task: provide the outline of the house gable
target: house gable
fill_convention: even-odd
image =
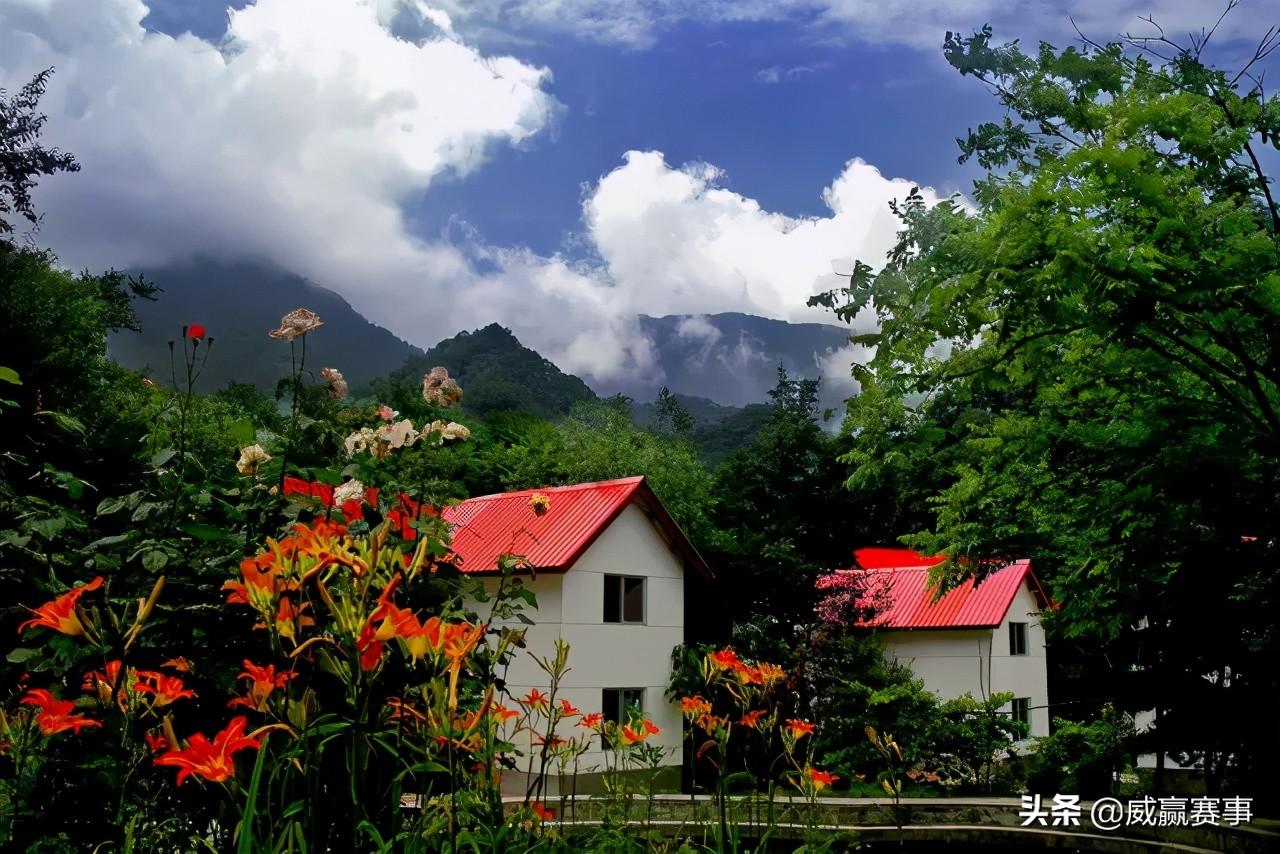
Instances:
[[[628,507],[641,508],[673,551],[679,553],[686,564],[708,579],[712,576],[705,562],[641,476],[605,481],[502,493],[472,498],[446,509],[442,515],[453,527],[452,547],[462,560],[461,571],[470,574],[492,574],[497,572],[500,556],[510,554],[522,556],[533,572],[567,572]],[[535,494],[547,497],[551,507],[539,516],[530,504]]]
[[[958,629],[994,629],[1003,623],[1011,605],[1020,592],[1027,591],[1045,608],[1050,602],[1027,560],[1013,561],[979,578],[972,576],[940,595],[930,578],[931,567],[943,561],[941,557],[926,558],[908,550],[875,549],[855,552],[861,565],[867,552],[875,552],[871,566],[838,571],[833,578],[857,577],[861,583],[861,600],[875,613],[860,624],[866,627],[895,631]],[[908,565],[890,565],[890,560],[897,553],[914,562]],[[831,583],[831,577],[819,580],[819,587]]]

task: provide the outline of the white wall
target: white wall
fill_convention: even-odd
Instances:
[[[1016,697],[1030,698],[1030,735],[1034,737],[1048,736],[1050,717],[1048,703],[1047,657],[1044,632],[1037,615],[1040,607],[1025,584],[1020,587],[1000,627],[994,631],[992,661],[992,692],[1013,692]],[[1027,622],[1027,656],[1009,656],[1009,622]]]
[[[1047,736],[1049,729],[1047,666],[1044,632],[1036,616],[1037,603],[1025,585],[1019,588],[1002,624],[996,630],[928,630],[883,632],[880,636],[885,645],[885,657],[910,667],[928,688],[946,701],[968,693],[979,699],[1005,691],[1030,699],[1030,735]],[[1009,622],[1027,622],[1027,656],[1009,655]]]
[[[549,679],[527,652],[546,658],[554,654],[555,639],[562,636],[569,644],[569,670],[558,694],[584,712],[599,711],[604,688],[644,688],[643,709],[662,731],[649,742],[671,749],[664,764],[679,765],[682,761],[682,720],[676,705],[667,702],[664,695],[670,675],[671,651],[684,640],[684,584],[682,559],[669,548],[661,534],[640,508],[629,505],[566,573],[544,573],[525,581],[538,599],[538,610],[527,613],[535,622],[526,635],[527,651],[520,651],[506,674],[508,692],[521,697],[534,687],[546,692]],[[606,574],[645,576],[645,622],[641,624],[604,624],[603,619],[603,579]],[[580,759],[580,771],[603,770],[604,754],[596,748]],[[560,735],[567,737],[584,732],[573,721],[562,724]],[[488,589],[496,588],[496,578],[485,581]],[[483,615],[486,608],[469,603]]]

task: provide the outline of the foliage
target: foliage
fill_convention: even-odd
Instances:
[[[33,207],[30,194],[37,177],[78,171],[80,167],[73,155],[40,145],[39,138],[46,116],[38,112],[38,103],[54,70],[46,69],[37,74],[15,94],[9,95],[0,88],[0,239],[14,230],[7,217],[11,214],[19,214],[34,227],[40,220]]]
[[[696,422],[693,417],[674,394],[665,385],[660,389],[654,404],[655,424],[658,431],[687,436],[692,432]]]
[[[694,447],[681,436],[656,434],[636,428],[631,421],[631,401],[623,396],[598,403],[579,403],[560,425],[559,470],[566,483],[616,478],[644,474],[655,493],[682,528],[698,544],[707,536],[709,524],[708,512],[713,496],[712,478],[698,459]]]
[[[714,494],[719,498],[712,513],[713,530],[708,552],[721,580],[718,591],[726,620],[740,624],[757,623],[773,627],[767,632],[778,642],[787,643],[796,626],[813,621],[814,584],[820,572],[847,565],[852,544],[858,542],[858,508],[843,486],[846,470],[837,461],[836,443],[816,421],[817,382],[792,378],[780,367],[768,417],[750,444],[736,452],[716,470]],[[757,650],[768,657],[778,657],[782,650]]]
[[[1213,791],[1229,778],[1260,791],[1280,745],[1261,713],[1280,701],[1274,630],[1277,455],[1280,370],[1273,356],[1280,331],[1278,216],[1255,147],[1277,145],[1280,101],[1264,95],[1249,73],[1228,74],[1203,62],[1204,39],[1182,49],[1162,41],[1023,52],[1016,44],[996,45],[988,28],[970,38],[948,36],[945,52],[953,67],[986,83],[1010,115],[1002,124],[983,124],[961,141],[962,153],[995,171],[976,187],[976,212],[953,200],[929,208],[916,192],[896,208],[904,229],[881,272],[859,263],[847,287],[815,299],[847,318],[869,306],[882,324],[879,332],[858,339],[876,350],[868,364],[853,366],[863,393],[850,401],[846,429],[855,490],[901,487],[900,506],[923,504],[931,510],[905,542],[953,558],[936,571],[952,584],[992,555],[1031,556],[1060,606],[1045,623],[1076,681],[1058,699],[1114,697],[1127,709],[1178,709],[1161,717],[1156,749],[1201,757]],[[1226,725],[1225,709],[1248,710]]]
[[[1036,740],[1035,749],[1028,761],[1027,786],[1034,793],[1076,793],[1087,799],[1117,794],[1117,780],[1119,773],[1130,768],[1133,721],[1108,704],[1098,717],[1085,723],[1061,719],[1055,720],[1052,735]]]
[[[411,386],[431,366],[442,365],[469,390],[465,406],[470,411],[479,414],[508,410],[524,410],[548,418],[563,417],[578,403],[595,400],[595,395],[579,378],[564,373],[549,361],[525,347],[507,330],[494,323],[473,332],[463,332],[438,344],[425,354],[408,358],[402,366],[393,372],[388,384],[374,384],[375,391],[380,398],[398,408],[403,396],[398,400],[394,391],[397,386]]]

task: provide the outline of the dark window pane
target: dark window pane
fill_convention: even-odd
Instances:
[[[1012,716],[1014,720],[1025,724],[1029,723],[1029,698],[1015,698],[1012,702]]]
[[[1027,655],[1027,624],[1019,622],[1012,622],[1009,624],[1010,636],[1010,655]]]
[[[604,578],[603,621],[609,623],[617,623],[622,621],[621,606],[621,577],[617,576],[606,575]]]
[[[623,622],[639,623],[644,621],[644,578],[623,578]]]
[[[602,694],[602,699],[601,710],[606,720],[616,722],[621,721],[622,703],[621,692],[617,689],[603,689]]]

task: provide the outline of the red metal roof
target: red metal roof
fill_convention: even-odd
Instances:
[[[506,554],[521,555],[538,571],[566,571],[626,507],[634,503],[643,509],[671,545],[691,565],[709,579],[709,569],[641,476],[598,482],[528,490],[475,497],[445,509],[443,516],[453,527],[452,549],[462,558],[462,571],[469,573],[495,573],[499,556]],[[550,498],[550,509],[540,517],[533,511],[529,500],[537,493]]]
[[[930,567],[945,560],[945,556],[926,556],[905,548],[864,547],[854,550],[856,564],[863,569],[895,568],[921,566]]]
[[[1036,598],[1039,607],[1050,607],[1050,602],[1033,571],[1029,560],[1014,561],[988,574],[978,583],[973,576],[935,600],[936,586],[929,583],[929,569],[946,558],[923,556],[909,550],[861,549],[854,553],[863,568],[840,571],[844,573],[861,573],[864,581],[862,599],[878,611],[865,625],[876,628],[893,630],[996,628],[1002,623],[1019,588],[1025,584]],[[889,552],[898,552],[897,557],[911,564],[898,566],[884,565],[883,560],[893,557]]]

